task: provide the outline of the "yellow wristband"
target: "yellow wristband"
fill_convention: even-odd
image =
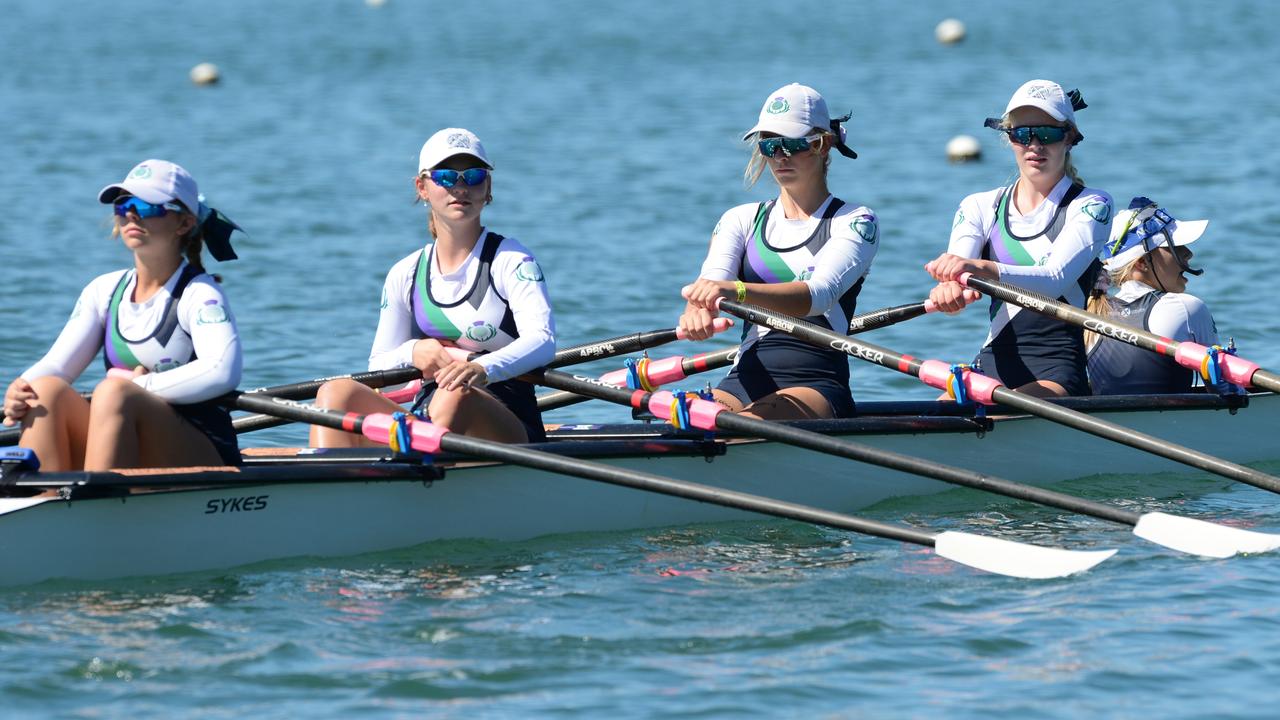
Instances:
[[[735,280],[734,284],[736,291],[736,299],[738,303],[744,302],[746,298],[747,290],[745,283],[740,280]]]

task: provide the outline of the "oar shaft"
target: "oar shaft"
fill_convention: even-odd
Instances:
[[[1079,326],[1085,329],[1171,358],[1192,371],[1198,371],[1207,349],[1195,343],[1175,341],[1152,333],[1142,328],[1114,322],[1107,318],[1033,292],[1023,290],[1007,284],[966,274],[960,277],[962,284],[1014,305]],[[1280,393],[1280,376],[1239,357],[1228,355],[1219,355],[1230,381]]]
[[[559,349],[547,367],[555,368],[654,348],[683,338],[682,331],[676,328],[638,332],[599,341]],[[413,367],[407,367],[328,377],[296,383],[255,389],[248,392],[295,400],[314,398],[320,387],[326,382],[339,379],[350,379],[375,389],[421,379],[421,373]],[[264,414],[236,418],[233,423],[236,433],[242,433],[284,425],[291,421]],[[18,432],[0,431],[0,445],[17,443]],[[716,331],[720,332],[730,326],[722,320],[716,324]],[[13,440],[6,443],[10,434]]]
[[[1038,488],[932,461],[872,447],[843,438],[833,437],[791,426],[709,409],[707,414],[714,417],[714,425],[703,429],[717,429],[746,436],[757,437],[959,485],[1058,508],[1132,526],[1138,522],[1140,515],[1126,510],[1042,488]],[[661,395],[606,386],[597,381],[548,370],[537,377],[537,382],[554,388],[577,393],[641,409],[652,409],[662,413],[669,405],[666,392]]]
[[[887,348],[827,330],[798,319],[788,317],[756,305],[722,299],[718,307],[750,322],[795,336],[817,346],[829,348],[868,362],[918,377],[923,362],[909,355],[901,354]]]
[[[712,504],[786,518],[932,547],[935,535],[913,529],[749,494],[556,455],[466,436],[439,429],[431,436],[442,450],[539,469]],[[279,415],[290,419],[363,434],[367,421],[376,420],[374,427],[384,424],[385,416],[356,414],[325,410],[283,399],[260,395],[230,394],[222,400],[242,409]]]
[[[500,444],[495,444],[450,432],[441,439],[441,448],[453,452],[507,462],[550,472],[576,476],[620,486],[816,524],[930,547],[934,547],[934,534],[913,529],[736,491],[672,479],[617,467],[597,464]]]
[[[739,348],[731,348],[720,351],[700,354],[690,357],[669,358],[665,361],[678,361],[671,370],[657,377],[649,376],[649,381],[654,387],[685,379],[691,375],[724,367],[732,363]],[[579,403],[591,399],[575,393],[558,391],[538,396],[537,401],[539,410],[544,412]],[[625,376],[615,371],[601,377],[601,381],[622,387],[627,382]]]
[[[1005,387],[993,378],[963,369],[962,378],[973,399],[984,403],[995,402],[1199,469],[1280,493],[1280,478],[1127,428]],[[803,321],[757,306],[723,300],[718,307],[745,319],[790,334],[815,345],[828,347],[859,359],[917,377],[934,387],[947,389],[947,364],[934,360],[924,361],[875,345],[852,339]]]
[[[1280,493],[1280,479],[1262,472],[1183,446],[1171,443],[1133,429],[1124,427],[1095,417],[1059,406],[1044,400],[1000,386],[992,390],[992,399],[1003,406],[1033,414],[1105,439],[1111,440],[1182,464],[1246,483],[1273,492]]]

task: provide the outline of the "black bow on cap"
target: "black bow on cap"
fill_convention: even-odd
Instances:
[[[851,117],[851,112],[841,117],[831,120],[830,126],[835,137],[834,144],[838,152],[844,156],[851,159],[857,159],[857,154],[844,142],[844,134],[841,129],[841,124],[847,122]]]
[[[219,211],[201,203],[200,210],[200,224],[204,241],[214,259],[220,262],[233,260],[238,258],[229,240],[232,233],[236,231],[245,232],[238,225]]]

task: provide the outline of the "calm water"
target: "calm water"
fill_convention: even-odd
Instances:
[[[0,375],[6,383],[47,348],[87,280],[127,262],[94,195],[144,157],[175,159],[193,171],[210,201],[250,230],[239,261],[221,268],[246,342],[246,388],[363,369],[385,269],[424,241],[425,213],[410,203],[418,147],[435,128],[462,124],[482,136],[498,168],[490,225],[533,246],[548,274],[564,345],[673,324],[716,218],[729,205],[767,197],[772,187],[741,188],[745,154],[736,141],[769,90],[795,80],[818,86],[835,109],[851,108],[856,163],[836,160],[830,177],[837,194],[879,211],[884,244],[859,305],[862,310],[918,300],[930,285],[920,266],[944,248],[956,202],[1009,178],[1013,162],[980,126],[1024,79],[1047,76],[1085,92],[1077,164],[1086,180],[1118,198],[1147,193],[1180,216],[1214,221],[1195,251],[1209,271],[1191,287],[1213,306],[1220,329],[1263,366],[1280,366],[1280,316],[1258,309],[1273,274],[1280,98],[1272,73],[1280,58],[1268,3],[1073,3],[1054,12],[1033,4],[840,3],[787,10],[741,3],[491,2],[460,5],[394,0],[376,9],[358,1],[185,3],[6,0],[0,30],[1,193],[13,206],[0,216]],[[452,543],[352,559],[279,563],[223,573],[0,591],[0,699],[6,716],[131,717],[459,716],[1260,717],[1272,716],[1280,670],[1279,568],[1272,556],[1201,562],[1130,541],[1123,528],[958,491],[934,499],[874,507],[869,516],[1073,546],[1122,546],[1122,555],[1084,576],[1050,583],[1020,582],[961,569],[904,546],[774,521],[544,539],[520,544]],[[1102,466],[1066,489],[1097,499],[1136,503],[1280,530],[1275,502],[1263,492],[1200,477],[1155,478],[1107,475]],[[981,311],[922,319],[876,333],[878,344],[953,361],[970,358],[984,335]],[[859,398],[930,397],[913,381],[864,364],[853,369]],[[988,153],[982,163],[949,167],[942,148],[957,133],[978,135]],[[938,46],[932,27],[948,13],[964,19],[971,37],[959,47]],[[186,72],[200,61],[217,62],[225,81],[212,89],[191,86]],[[586,404],[548,419],[618,420],[620,412]],[[304,434],[295,428],[253,435],[262,444],[299,444]]]

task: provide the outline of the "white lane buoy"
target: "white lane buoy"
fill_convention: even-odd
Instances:
[[[979,142],[975,137],[968,135],[958,135],[950,140],[945,147],[948,160],[953,163],[976,161],[981,158],[981,147]]]
[[[209,85],[216,84],[220,79],[220,73],[218,67],[212,63],[201,63],[193,67],[190,72],[190,78],[193,83],[197,85]]]
[[[957,19],[953,18],[948,18],[940,22],[935,29],[935,36],[938,42],[945,45],[958,43],[964,40],[966,35],[966,29],[964,23]]]

